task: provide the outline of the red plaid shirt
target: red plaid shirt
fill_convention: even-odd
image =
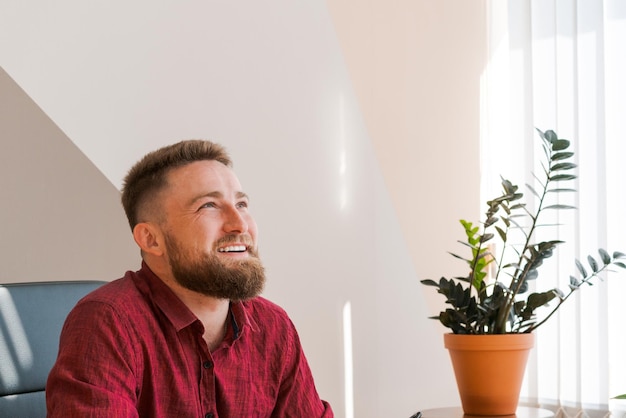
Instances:
[[[295,328],[285,312],[276,305],[260,297],[249,301],[231,304],[231,317],[226,337],[218,348],[210,353],[202,337],[203,326],[193,313],[144,264],[140,272],[126,272],[125,277],[105,285],[80,301],[67,318],[61,337],[58,359],[49,376],[47,388],[48,417],[135,417],[168,418],[190,417],[219,418],[290,417],[306,418],[334,416],[331,407],[319,397]]]

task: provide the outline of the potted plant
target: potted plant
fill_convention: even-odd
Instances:
[[[562,187],[564,183],[577,179],[572,170],[577,167],[572,161],[575,153],[569,151],[570,141],[560,138],[551,130],[544,132],[537,130],[541,139],[545,157],[540,174],[534,173],[534,184],[527,186],[533,196],[532,207],[522,200],[524,195],[516,185],[506,179],[502,179],[502,195],[488,201],[485,218],[480,227],[461,219],[467,239],[460,241],[469,251],[469,256],[451,255],[466,262],[468,267],[466,275],[460,277],[421,280],[422,284],[435,287],[449,306],[434,317],[452,331],[444,336],[445,346],[449,349],[465,413],[477,415],[513,415],[516,410],[528,352],[534,345],[534,331],[551,317],[571,295],[584,285],[591,285],[593,279],[613,266],[626,268],[623,260],[626,255],[620,252],[609,253],[603,249],[598,249],[598,257],[588,256],[585,264],[575,259],[578,275],[571,275],[567,291],[557,288],[531,292],[531,282],[539,278],[538,269],[563,241],[557,239],[535,242],[537,229],[551,226],[541,223],[545,211],[565,210],[573,207],[554,201],[559,194],[576,192],[571,188]],[[482,372],[489,372],[497,379],[495,383],[487,383]],[[538,308],[546,308],[546,313],[541,316],[537,315]],[[471,366],[468,372],[458,370],[462,366]],[[500,356],[514,354],[517,360]],[[469,385],[469,393],[463,393],[465,384]],[[513,377],[505,377],[504,372],[513,372]],[[477,347],[465,348],[466,341]],[[514,361],[521,363],[516,370]],[[503,350],[497,347],[503,343]]]

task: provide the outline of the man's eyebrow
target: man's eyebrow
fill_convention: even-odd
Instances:
[[[242,199],[249,200],[249,196],[245,193],[240,191],[236,193],[236,197],[239,199]]]
[[[199,195],[190,199],[189,204],[192,205],[201,199],[209,197],[210,198],[216,198],[220,199],[224,197],[223,193],[219,191],[212,191],[214,192],[210,192]],[[249,200],[249,196],[245,193],[240,191],[235,193],[235,197],[238,199],[242,199]]]

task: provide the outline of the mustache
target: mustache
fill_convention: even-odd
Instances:
[[[250,248],[254,248],[256,247],[250,235],[246,234],[230,234],[218,239],[215,243],[215,247],[217,247],[229,244],[233,244],[237,243],[246,245]]]

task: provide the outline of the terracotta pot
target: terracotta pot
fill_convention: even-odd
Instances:
[[[466,335],[444,334],[444,345],[449,351],[464,412],[468,415],[485,415],[489,416],[506,415],[515,415],[518,404],[519,396],[524,375],[529,351],[534,345],[534,334]]]

